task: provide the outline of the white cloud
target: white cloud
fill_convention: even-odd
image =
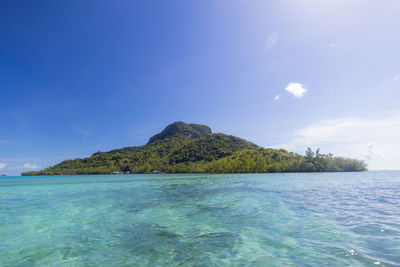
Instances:
[[[334,48],[339,46],[343,44],[342,43],[341,41],[336,41],[338,42],[334,42],[329,44],[330,48]]]
[[[279,95],[275,95],[274,100],[276,101],[281,98],[280,97]]]
[[[266,40],[265,44],[266,48],[270,49],[272,48],[278,43],[279,39],[279,34],[277,33],[273,33],[269,35]]]
[[[392,79],[396,80],[400,80],[400,75],[396,76]]]
[[[24,169],[31,169],[33,170],[41,168],[38,166],[39,165],[29,163],[25,163],[23,166]]]
[[[400,113],[394,113],[383,118],[370,118],[368,119],[352,117],[318,121],[305,126],[294,132],[294,135],[288,143],[281,146],[297,152],[304,151],[306,147],[321,148],[322,152],[327,153],[331,152],[337,155],[357,158],[367,160],[371,169],[399,169],[400,167],[398,160],[396,162],[396,155],[400,149],[400,140],[397,135],[400,131]]]
[[[285,89],[287,91],[293,95],[294,96],[298,98],[302,98],[307,91],[307,90],[302,84],[298,83],[289,83]]]
[[[8,165],[5,163],[0,162],[0,169],[4,168]]]

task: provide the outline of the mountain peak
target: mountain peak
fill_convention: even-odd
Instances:
[[[185,123],[181,121],[178,121],[168,125],[163,131],[155,135],[150,138],[147,144],[150,144],[156,142],[156,141],[171,137],[185,136],[193,139],[202,137],[213,134],[212,133],[211,128],[205,125],[189,123],[189,124]]]

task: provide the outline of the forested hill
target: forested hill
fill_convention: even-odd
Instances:
[[[308,148],[305,156],[289,152],[283,149],[267,149],[240,138],[220,133],[214,134],[208,126],[196,124],[187,124],[183,122],[176,122],[167,126],[162,132],[151,137],[145,146],[127,147],[106,152],[98,152],[87,158],[68,160],[42,170],[22,173],[22,175],[67,175],[90,174],[108,174],[116,172],[127,173],[150,173],[155,171],[170,173],[253,173],[276,172],[303,172],[366,171],[366,164],[362,161],[322,154],[318,150],[314,152]]]

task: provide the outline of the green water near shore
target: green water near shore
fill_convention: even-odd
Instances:
[[[336,266],[348,265],[355,266],[400,266],[400,172],[381,172],[341,173],[186,175],[138,175],[30,177],[0,178],[0,266],[128,266],[139,265],[160,266],[191,265],[210,266],[238,265],[261,266],[319,266],[323,265]]]

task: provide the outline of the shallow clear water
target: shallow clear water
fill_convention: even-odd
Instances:
[[[184,265],[222,266],[227,265],[271,266],[336,265],[366,266],[400,266],[400,172],[365,172],[357,173],[187,175],[139,175],[0,178],[0,266],[118,266],[149,265],[153,266]]]

